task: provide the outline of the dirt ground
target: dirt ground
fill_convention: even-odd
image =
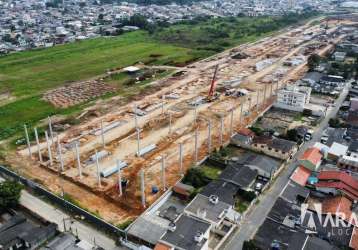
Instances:
[[[287,59],[298,55],[300,51],[311,43],[311,40],[294,47],[294,43],[308,31],[317,32],[319,26],[304,26],[299,30],[291,30],[286,33],[251,44],[241,46],[196,63],[180,70],[185,72],[181,77],[171,77],[153,83],[152,92],[141,95],[133,101],[120,105],[115,105],[119,100],[114,98],[111,103],[104,103],[105,107],[97,105],[95,111],[84,111],[81,124],[73,126],[58,134],[62,147],[62,155],[65,168],[59,179],[59,158],[56,144],[51,145],[51,154],[56,157],[53,166],[49,166],[46,140],[41,139],[40,148],[45,160],[40,166],[37,156],[37,146],[32,141],[33,160],[29,161],[27,148],[21,147],[16,154],[9,156],[9,161],[25,174],[35,179],[54,192],[60,191],[60,180],[63,179],[65,192],[69,194],[83,206],[99,214],[108,221],[118,224],[130,218],[138,216],[144,209],[141,204],[141,198],[139,172],[145,170],[145,186],[146,206],[152,204],[164,191],[162,180],[161,159],[164,155],[166,165],[165,176],[165,188],[171,188],[181,177],[179,162],[179,143],[183,144],[183,173],[195,163],[195,130],[198,134],[197,143],[198,147],[197,160],[201,160],[209,154],[208,139],[208,123],[211,122],[211,150],[220,147],[221,116],[223,120],[223,142],[227,142],[232,131],[250,124],[257,116],[275,101],[275,92],[286,84],[300,79],[307,70],[305,63],[289,67],[282,65]],[[218,82],[218,89],[224,89],[231,86],[227,81],[241,81],[238,86],[231,85],[233,89],[247,89],[248,95],[239,97],[225,96],[223,92],[218,100],[211,102],[203,102],[196,107],[188,103],[199,97],[206,97],[214,69],[219,63]],[[116,174],[101,180],[101,187],[97,181],[97,168],[94,162],[87,162],[90,156],[104,149],[110,154],[99,161],[101,171],[116,165],[116,160],[125,161],[129,165],[122,170],[122,175],[129,183],[121,198],[118,193],[118,178]],[[147,114],[138,117],[137,125],[140,130],[140,148],[155,144],[156,149],[141,157],[137,157],[137,140],[136,124],[133,113],[134,107],[140,108]],[[267,58],[276,58],[274,63],[258,72],[255,69],[255,64]],[[83,176],[79,179],[74,145],[79,142],[80,158]],[[233,51],[244,51],[250,57],[239,60],[231,58]],[[113,128],[105,132],[104,138],[101,135],[101,126],[102,122],[104,128],[116,124]],[[326,46],[315,52],[324,53],[331,45],[327,43]],[[161,190],[156,194],[152,193],[153,185]],[[93,116],[86,116],[91,112],[98,112]],[[284,68],[285,74],[276,73]],[[175,94],[177,98],[168,98]],[[104,148],[101,142],[105,142]],[[163,94],[166,98],[162,99]]]

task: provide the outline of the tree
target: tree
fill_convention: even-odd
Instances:
[[[244,241],[243,246],[243,248],[241,249],[246,250],[260,250],[260,248],[258,248],[255,244],[253,240],[248,240],[250,241]]]
[[[341,124],[339,119],[335,118],[331,118],[329,121],[329,126],[335,128],[339,128]]]
[[[23,186],[17,182],[13,181],[5,181],[1,183],[0,184],[0,210],[15,207],[18,203],[21,195],[21,191],[23,188]]]
[[[288,130],[286,135],[288,140],[295,141],[297,141],[298,134],[296,129],[292,129]]]
[[[310,71],[314,70],[320,63],[322,59],[321,58],[320,56],[316,54],[311,54],[313,55],[310,55],[307,61],[307,65],[308,65]]]
[[[196,188],[199,188],[204,186],[208,184],[209,182],[209,181],[201,170],[197,168],[191,168],[187,173],[184,178],[183,181],[185,183],[191,185]]]

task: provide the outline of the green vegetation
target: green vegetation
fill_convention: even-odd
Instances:
[[[221,173],[221,171],[223,170],[218,167],[206,165],[202,165],[201,167],[200,165],[200,170],[202,171],[205,176],[206,177],[212,180],[217,179]]]
[[[117,229],[118,228],[122,230],[125,230],[131,223],[132,225],[133,220],[129,219],[131,220],[128,220],[122,223],[117,225]]]
[[[322,59],[319,55],[315,54],[313,54],[309,56],[307,60],[307,64],[309,69],[309,71],[314,71],[315,68],[321,63]]]
[[[288,25],[294,24],[311,17],[317,13],[312,13],[301,15],[293,15],[281,17],[260,17],[256,18],[242,17],[213,18],[203,17],[173,25],[150,26],[149,31],[138,31],[124,34],[114,38],[97,38],[58,46],[51,48],[11,54],[0,58],[0,93],[10,93],[16,100],[0,107],[0,140],[6,139],[15,135],[19,135],[23,130],[23,124],[27,123],[29,127],[37,125],[38,121],[54,114],[72,115],[81,111],[86,105],[90,105],[92,101],[66,109],[58,109],[42,100],[42,94],[46,91],[73,82],[92,78],[103,74],[110,69],[116,69],[142,62],[148,65],[172,65],[181,66],[206,57],[228,48],[266,36]],[[119,85],[119,90],[116,94],[126,97],[134,95],[146,88],[149,79],[136,86],[127,86],[128,82],[123,75],[119,75],[112,81]],[[139,22],[144,21],[139,17],[131,21]],[[112,93],[104,97],[114,96]]]
[[[235,202],[234,208],[237,212],[242,213],[246,211],[249,205],[250,204],[246,201],[240,200],[242,199],[237,199]]]
[[[13,181],[5,181],[1,183],[0,184],[0,210],[2,210],[15,207],[18,203],[21,195],[21,190],[23,189],[23,185],[17,182]]]
[[[197,189],[207,185],[210,181],[210,179],[206,177],[205,173],[199,168],[190,168],[188,172],[186,174],[183,179],[183,183],[190,185]]]

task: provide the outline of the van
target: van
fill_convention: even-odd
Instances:
[[[328,136],[322,136],[321,139],[321,143],[326,144],[328,140]]]

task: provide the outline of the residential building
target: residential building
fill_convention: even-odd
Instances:
[[[358,158],[351,156],[343,155],[343,156],[339,158],[337,165],[339,168],[355,172],[358,172]]]
[[[199,250],[204,250],[209,249],[208,244],[209,235],[210,235],[211,224],[202,220],[197,219],[183,214],[172,224],[162,238],[160,239],[159,243],[174,249]]]
[[[323,156],[319,149],[313,147],[308,149],[307,149],[299,160],[299,164],[304,167],[310,170],[311,171],[317,171],[321,163]]]
[[[345,52],[338,52],[338,51],[334,53],[333,56],[334,60],[339,62],[343,62],[345,60],[347,53]]]
[[[276,158],[283,159],[287,159],[291,157],[297,152],[297,144],[294,142],[287,140],[265,135],[263,136],[255,136],[251,145],[253,149],[257,151]]]
[[[335,142],[334,142],[330,148],[328,152],[328,159],[335,161],[337,161],[340,157],[345,156],[348,150],[348,146]]]
[[[318,176],[318,183],[315,184],[316,189],[321,192],[328,194],[335,195],[342,193],[346,195],[349,199],[354,200],[358,200],[358,180],[352,176],[345,172],[341,171],[321,171]]]
[[[308,104],[310,99],[311,89],[310,87],[299,86],[295,85],[289,85],[284,89],[282,89],[278,91],[277,96],[277,100],[274,106],[278,108],[294,111],[302,112],[304,110],[305,104]]]

